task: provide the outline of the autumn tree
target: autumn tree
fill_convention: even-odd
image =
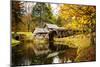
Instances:
[[[36,26],[35,21],[32,20],[32,16],[31,13],[28,13],[21,18],[23,23],[20,23],[20,27],[21,25],[20,29],[21,31],[28,32],[32,32],[35,28]]]
[[[35,23],[33,23],[32,18],[32,12],[31,11],[34,4],[34,3],[26,1],[22,3],[24,3],[24,10],[25,10],[24,14],[22,18],[22,22],[24,23],[19,24],[23,26],[23,28],[20,28],[23,30],[28,32],[32,31],[32,27],[34,30],[34,27],[33,27]]]
[[[73,30],[77,30],[82,32],[80,33],[88,32],[86,33],[90,33],[91,38],[90,36],[91,44],[95,44],[94,40],[95,42],[95,38],[96,32],[95,34],[96,30],[96,6],[82,5],[76,5],[64,4],[60,6],[60,12],[59,16],[61,17],[61,22],[64,27],[65,25],[65,28]]]
[[[90,31],[95,31],[96,21],[96,7],[95,6],[81,5],[74,5],[66,4],[62,4],[60,7],[60,11],[58,12],[60,12],[59,16],[61,17],[63,26],[66,26],[64,27],[69,28],[81,30],[85,30],[89,32]]]
[[[12,12],[12,31],[16,32],[20,31],[19,30],[18,24],[21,22],[21,17],[23,14],[24,10],[22,9],[23,7],[23,3],[20,1],[12,1],[11,5],[12,9],[11,14]]]

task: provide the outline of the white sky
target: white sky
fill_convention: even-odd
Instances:
[[[51,4],[53,14],[55,15],[58,14],[59,10],[59,4]]]
[[[36,3],[32,2],[25,2],[24,4],[26,10],[27,8],[26,13],[31,13],[32,11],[33,5]],[[59,4],[51,4],[53,14],[56,15],[58,13],[59,9],[60,8],[57,8]]]

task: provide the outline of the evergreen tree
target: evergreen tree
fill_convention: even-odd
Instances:
[[[50,4],[48,3],[36,3],[34,7],[33,6],[32,15],[34,19],[35,20],[39,22],[37,23],[39,27],[43,27],[44,23],[44,22],[49,23],[54,23],[54,19],[55,20],[53,16],[53,14],[51,10],[52,10]]]

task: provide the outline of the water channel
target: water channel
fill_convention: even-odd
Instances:
[[[20,66],[35,65],[48,64],[63,63],[74,62],[75,59],[77,55],[77,48],[71,48],[62,43],[63,44],[54,44],[54,42],[39,43],[33,43],[33,41],[29,40],[25,41],[22,41],[21,43],[14,47],[12,47],[12,65],[15,66]]]

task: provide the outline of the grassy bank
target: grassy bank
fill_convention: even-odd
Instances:
[[[76,62],[87,61],[95,61],[96,57],[96,45],[94,44],[90,44],[92,43],[91,40],[91,34],[81,34],[79,35],[74,35],[69,37],[59,38],[54,38],[55,43],[65,43],[62,45],[66,45],[70,47],[77,48],[78,48],[77,52],[77,56],[75,60]],[[96,34],[94,33],[93,33],[94,35]]]
[[[82,47],[88,47],[90,44],[91,43],[90,38],[91,38],[90,34],[82,34],[78,35],[75,35],[67,37],[61,38],[54,38],[55,43],[61,43],[59,42],[64,43],[66,44],[64,45],[67,45],[71,47],[75,47],[82,48],[80,47],[84,48]]]

